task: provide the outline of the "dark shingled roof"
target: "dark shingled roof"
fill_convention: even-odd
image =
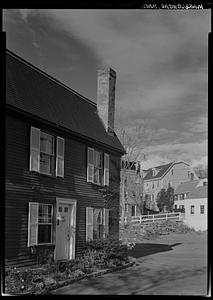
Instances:
[[[155,167],[154,169],[156,169],[157,173],[154,177],[153,174],[152,169],[154,168],[151,168],[147,170],[146,169],[146,174],[144,178],[144,180],[148,180],[157,179],[163,176],[170,167],[172,166],[173,162],[171,162],[171,163]]]
[[[103,124],[97,112],[97,105],[88,99],[79,94],[30,64],[11,52],[7,50],[6,61],[6,81],[7,83],[6,104],[24,112],[31,114],[42,119],[50,122],[57,126],[70,130],[72,133],[77,134],[84,138],[88,138],[95,142],[98,142],[112,148],[121,154],[126,153],[122,145],[116,135],[110,135],[106,132]]]

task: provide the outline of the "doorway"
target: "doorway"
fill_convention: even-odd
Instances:
[[[56,201],[56,236],[55,259],[58,260],[65,260],[74,259],[75,257],[75,247],[76,225],[76,200],[70,199],[57,198]]]

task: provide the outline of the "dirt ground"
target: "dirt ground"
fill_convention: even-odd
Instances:
[[[207,232],[199,233],[194,232],[185,234],[172,234],[164,236],[154,240],[145,240],[141,243],[136,245],[134,249],[129,252],[130,256],[136,258],[136,265],[132,267],[113,273],[104,275],[100,277],[92,279],[86,279],[51,292],[51,294],[81,294],[117,295],[127,294],[132,295],[136,294],[143,295],[201,295],[205,296],[208,294],[207,289]]]

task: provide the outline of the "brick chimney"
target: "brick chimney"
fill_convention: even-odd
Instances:
[[[106,130],[109,134],[114,134],[114,126],[115,104],[115,90],[116,76],[116,72],[110,68],[109,67],[105,67],[102,69],[98,70],[97,87],[97,107],[98,113],[101,119],[102,120]]]

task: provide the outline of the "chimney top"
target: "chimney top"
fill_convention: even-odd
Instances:
[[[116,77],[116,73],[112,68],[105,66],[98,70],[97,87],[97,107],[98,113],[101,119],[108,134],[114,134],[114,126],[115,104],[115,91]]]

